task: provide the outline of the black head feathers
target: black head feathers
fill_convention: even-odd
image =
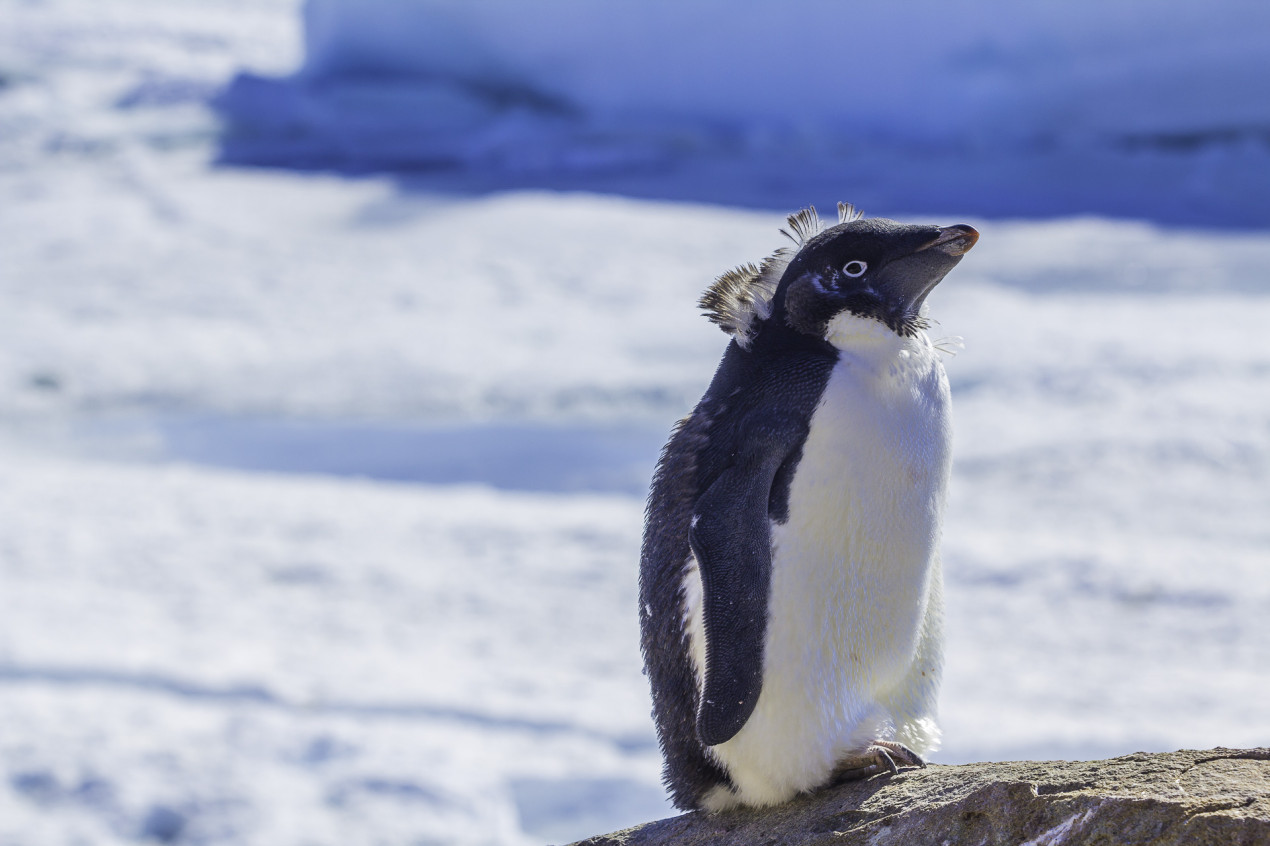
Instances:
[[[747,348],[759,324],[770,316],[777,286],[795,253],[824,229],[816,209],[809,207],[787,217],[787,228],[779,231],[794,243],[796,249],[779,248],[758,266],[748,263],[721,274],[699,300],[699,305],[710,320],[736,339],[740,347]],[[838,202],[838,223],[848,223],[864,217],[851,203]]]
[[[826,229],[811,206],[789,217],[781,233],[792,241],[796,249],[780,248],[758,266],[747,264],[721,275],[699,301],[709,318],[731,335],[742,349],[749,349],[765,325],[771,325],[776,337],[788,332],[824,343],[831,320],[842,312],[879,321],[901,336],[912,336],[928,325],[921,312],[926,297],[979,238],[973,227],[905,224],[883,218],[866,218],[850,204],[839,203],[839,223]]]

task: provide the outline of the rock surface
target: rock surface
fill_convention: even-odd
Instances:
[[[735,811],[714,816],[692,813],[581,841],[574,846],[773,846],[916,844],[1044,846],[1063,844],[1198,846],[1205,844],[1270,844],[1270,749],[1219,749],[1158,754],[1139,753],[1103,761],[982,763],[959,766],[933,765],[832,788],[771,809]]]

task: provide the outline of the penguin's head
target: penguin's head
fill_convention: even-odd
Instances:
[[[800,333],[823,338],[829,321],[839,313],[846,312],[882,323],[901,336],[911,335],[925,326],[920,310],[928,294],[976,243],[979,232],[965,224],[946,227],[903,224],[883,218],[859,219],[833,226],[808,239],[791,260],[775,291],[773,315]]]
[[[865,218],[848,204],[839,204],[839,224],[823,229],[813,207],[789,217],[789,230],[781,231],[797,245],[797,251],[779,250],[759,267],[747,265],[722,275],[700,301],[710,318],[735,337],[744,349],[765,326],[823,340],[831,320],[844,312],[876,321],[904,337],[926,327],[920,311],[928,294],[976,243],[979,233],[969,225],[939,226],[904,224],[882,218]]]

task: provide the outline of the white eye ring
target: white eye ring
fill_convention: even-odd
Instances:
[[[842,271],[847,276],[853,278],[857,278],[864,275],[867,270],[867,263],[859,260],[853,260],[844,265]]]

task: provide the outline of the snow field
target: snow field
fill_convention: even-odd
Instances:
[[[447,842],[522,842],[515,800],[517,785],[642,777],[621,801],[636,802],[636,817],[664,812],[639,663],[630,549],[638,544],[639,509],[626,500],[507,494],[478,489],[429,490],[349,481],[308,482],[177,467],[129,467],[6,455],[0,509],[6,516],[0,668],[8,727],[0,756],[11,790],[3,833],[16,839],[52,807],[67,807],[98,837],[127,838],[157,806],[178,811],[201,840],[339,842],[373,813],[401,819],[388,823]],[[106,785],[84,794],[85,778]],[[374,829],[389,842],[394,829]]]
[[[442,419],[452,430],[500,419],[594,431],[668,429],[707,382],[725,338],[696,313],[694,301],[714,273],[778,247],[778,215],[575,195],[509,194],[471,201],[399,194],[387,183],[212,170],[183,155],[144,161],[138,178],[117,181],[106,168],[67,169],[5,219],[21,234],[0,277],[11,329],[3,346],[5,432],[0,635],[6,726],[4,800],[15,842],[121,841],[166,830],[200,842],[336,841],[357,830],[393,843],[411,835],[458,843],[563,841],[665,813],[635,634],[634,585],[641,512],[639,497],[543,494],[219,471],[182,465],[163,425],[132,449],[129,435],[172,413],[212,415],[203,433],[227,457],[245,448],[238,419],[337,427],[324,448],[356,452],[358,419],[408,427]],[[1018,223],[974,220],[984,239],[931,298],[936,337],[963,335],[967,348],[947,363],[954,391],[955,468],[945,541],[949,636],[942,761],[1116,754],[1142,749],[1254,744],[1265,734],[1267,581],[1265,513],[1270,510],[1268,301],[1256,282],[1270,250],[1267,238],[1093,220]],[[471,480],[533,488],[533,474],[482,465],[474,451]],[[517,442],[516,424],[485,432]],[[78,213],[93,221],[62,235]]]
[[[710,279],[732,265],[760,259],[780,244],[780,215],[576,195],[520,193],[467,201],[397,193],[387,181],[204,170],[202,161],[180,156],[136,166],[63,168],[57,181],[35,174],[0,174],[0,187],[25,199],[3,218],[13,237],[0,283],[11,317],[0,357],[0,382],[10,414],[52,411],[192,410],[228,413],[450,419],[608,417],[633,414],[665,419],[687,409],[707,383],[723,337],[696,314],[695,301]],[[1256,347],[1255,315],[1270,243],[1254,234],[1215,234],[1099,220],[996,224],[970,219],[992,233],[933,302],[947,332],[982,338],[1028,327],[1027,355],[970,357],[970,368],[1053,365],[1073,349],[1086,358],[1131,342],[1110,337],[1103,349],[1086,346],[1088,320],[1110,332],[1112,324],[1073,296],[1142,294],[1146,312],[1131,298],[1112,301],[1135,332],[1167,302],[1170,323],[1159,331],[1192,332],[1184,313],[1197,306],[1200,319],[1230,321],[1235,330],[1224,344],[1206,343],[1204,356],[1240,355],[1246,343]],[[1045,308],[977,326],[953,325],[940,309],[981,286],[992,282],[1006,295],[1047,295]],[[1144,367],[1180,359],[1188,341],[1139,335]],[[1208,294],[1226,297],[1223,305],[1203,303]]]
[[[305,55],[294,2],[56,0],[0,6],[0,778],[0,844],[166,843],[559,843],[665,814],[633,608],[642,500],[658,439],[704,389],[725,341],[694,306],[715,274],[781,246],[781,214],[571,193],[492,191],[460,168],[449,195],[428,191],[420,174],[353,179],[210,166],[225,151],[210,104],[239,73],[279,79],[274,95],[325,75],[310,142],[329,146],[335,117],[374,138],[422,95],[455,132],[439,140],[494,164],[490,185],[544,166],[558,182],[606,171],[630,193],[656,197],[701,173],[679,196],[826,198],[917,210],[909,219],[976,225],[983,240],[931,298],[936,336],[964,336],[966,349],[947,363],[954,394],[955,464],[944,545],[948,606],[943,761],[1116,755],[1139,749],[1263,745],[1268,731],[1270,507],[1270,239],[1263,230],[1238,233],[1083,217],[1011,221],[1039,197],[1092,192],[1108,213],[1220,223],[1214,208],[1253,226],[1264,166],[1255,28],[1190,6],[1136,28],[1137,3],[1001,17],[978,46],[941,48],[894,79],[912,85],[951,61],[928,124],[896,139],[886,89],[857,113],[887,150],[849,158],[822,129],[715,126],[686,132],[638,104],[657,80],[574,73],[591,91],[565,92],[585,105],[625,91],[630,109],[594,117],[600,133],[489,106],[490,89],[458,84],[453,50],[428,84],[358,77],[358,58],[428,55],[393,15],[444,6],[377,0],[356,26],[335,27],[353,4],[315,1]],[[978,170],[932,133],[942,125],[969,132],[991,115],[1073,130],[1040,151],[1057,185],[1033,183],[1019,159],[988,149]],[[472,42],[500,44],[540,84],[595,54],[562,41],[553,67],[522,33],[523,11],[444,5]],[[846,175],[762,173],[763,155],[787,149],[857,167]],[[1109,176],[1126,161],[1106,140],[1192,145],[1134,153],[1154,193],[1130,191]],[[800,75],[766,116],[774,125],[816,101],[820,79]],[[1030,113],[1010,109],[1011,98],[1065,66],[1078,70],[1075,89],[1052,77]],[[562,157],[533,160],[534,144],[570,140]],[[715,155],[760,162],[740,180]],[[1160,84],[1122,109],[1144,73]],[[825,28],[834,49],[886,44],[841,38]],[[500,148],[531,152],[500,171]],[[689,76],[685,110],[709,82]],[[832,67],[859,73],[846,53],[831,53]],[[988,219],[950,211],[993,206]],[[713,4],[683,12],[707,20]]]

